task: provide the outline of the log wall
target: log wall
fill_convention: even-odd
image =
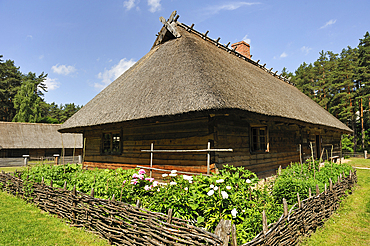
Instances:
[[[150,153],[140,151],[150,149],[150,144],[154,143],[154,150],[191,149],[207,149],[207,142],[211,141],[211,148],[232,148],[234,152],[217,152],[211,154],[211,163],[215,164],[216,169],[226,164],[237,166],[242,166],[256,173],[262,178],[274,174],[279,166],[285,167],[291,163],[300,161],[299,145],[301,145],[303,161],[311,156],[310,142],[312,144],[315,158],[319,158],[322,148],[327,148],[330,157],[332,144],[335,152],[340,150],[340,133],[308,125],[303,126],[288,120],[281,122],[271,117],[242,114],[236,114],[210,114],[206,117],[188,118],[184,117],[170,121],[159,121],[148,123],[121,123],[98,128],[91,128],[83,132],[86,139],[86,149],[84,163],[90,168],[96,167],[101,168],[133,168],[137,166],[149,166],[150,160]],[[154,153],[153,167],[161,169],[175,169],[179,171],[206,173],[206,166],[207,160],[206,153]],[[250,132],[252,126],[267,126],[269,150],[265,152],[252,152],[250,148],[251,144]],[[122,151],[118,154],[102,155],[102,133],[121,132]],[[326,152],[324,156],[326,160]]]
[[[268,176],[274,173],[279,166],[285,167],[292,162],[299,162],[299,156],[300,130],[298,126],[279,125],[273,121],[267,122],[256,119],[244,118],[246,119],[228,116],[229,117],[221,117],[217,119],[217,133],[215,141],[216,147],[234,148],[234,153],[223,152],[216,154],[216,162],[220,167],[223,165],[228,164],[236,166],[242,166],[256,173],[261,177]],[[268,135],[269,150],[265,152],[252,152],[250,148],[250,128],[254,125],[263,125],[267,127]]]
[[[214,135],[209,128],[209,121],[208,117],[194,119],[184,120],[174,122],[156,123],[137,125],[127,125],[123,124],[98,130],[92,129],[83,133],[86,140],[86,150],[84,162],[90,167],[107,168],[132,168],[138,165],[145,166],[149,166],[150,160],[150,153],[140,151],[150,149],[151,143],[154,143],[154,149],[158,150],[179,149],[206,149],[208,141],[213,142]],[[207,158],[206,153],[154,153],[153,167],[163,169],[176,169],[179,171],[184,171],[206,173]],[[122,146],[122,150],[120,154],[105,155],[101,153],[102,143],[101,141],[103,132],[110,132],[113,131],[121,131],[122,136],[121,140]]]

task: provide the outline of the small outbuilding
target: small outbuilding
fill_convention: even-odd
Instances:
[[[204,34],[197,31],[191,26],[178,22],[175,11],[168,20],[160,18],[163,25],[150,51],[63,124],[59,131],[65,133],[82,133],[86,139],[85,166],[103,168],[130,168],[149,165],[150,153],[141,151],[150,149],[150,144],[154,143],[155,150],[187,150],[206,149],[209,141],[212,148],[221,149],[231,148],[234,152],[212,152],[211,159],[213,171],[227,164],[244,167],[262,176],[270,175],[278,168],[311,156],[311,143],[315,159],[321,155],[323,148],[339,153],[341,148],[341,135],[353,131],[312,100],[297,89],[291,82],[259,62],[251,59],[248,43],[238,42],[230,47],[208,37],[208,31]],[[154,153],[153,168],[166,169],[174,169],[191,172],[206,172],[207,155],[203,152],[181,152],[179,153]]]
[[[58,124],[25,123],[19,122],[0,122],[0,158],[22,157],[24,155],[28,155],[32,158],[51,157],[56,154],[62,155],[64,150],[64,155],[69,156],[76,155],[82,155],[82,134],[76,134],[66,133],[62,134],[57,131],[62,126]]]

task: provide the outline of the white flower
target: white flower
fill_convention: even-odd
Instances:
[[[167,177],[169,175],[167,174],[162,174],[162,177]]]
[[[169,183],[171,184],[169,185],[176,185],[177,183],[173,181]]]
[[[246,210],[242,210],[243,214],[245,211]]]
[[[230,186],[226,186],[226,189],[229,190],[233,187]]]
[[[221,194],[223,199],[227,199],[228,197],[228,193],[224,191],[221,191]]]
[[[207,194],[208,196],[212,196],[214,194],[214,190],[210,190]]]
[[[186,180],[190,181],[193,180],[193,176],[185,175],[183,175],[183,179]]]
[[[218,186],[214,186],[213,190],[214,189],[216,191],[217,191],[219,187]]]
[[[184,190],[187,191],[188,191],[188,187],[185,187]]]
[[[147,191],[152,189],[151,188],[149,185],[145,185],[144,189]]]
[[[169,176],[174,177],[178,176],[177,175],[176,173],[172,173],[172,171],[169,175]]]
[[[153,187],[159,186],[158,185],[158,181],[154,181],[153,183]]]
[[[190,185],[193,181],[191,180],[189,180]]]
[[[224,179],[220,179],[215,181],[217,182],[215,183],[223,183],[224,181]]]
[[[212,184],[211,183],[210,188],[214,188],[215,186]]]
[[[246,183],[251,183],[251,181],[252,180],[248,179],[247,178]]]
[[[238,213],[236,209],[234,208],[231,212],[232,215],[235,219],[237,214]]]
[[[158,187],[157,192],[160,192],[160,188],[159,189]]]
[[[173,174],[177,173],[177,170],[173,170],[172,169],[171,174]]]

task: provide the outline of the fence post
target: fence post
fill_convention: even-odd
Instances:
[[[211,145],[211,144],[209,141],[208,143],[207,150],[208,148],[207,157],[207,173],[209,176],[210,172],[210,150],[209,152]]]
[[[232,224],[232,246],[237,246],[237,239],[236,228],[235,224]]]
[[[150,158],[150,168],[152,168],[153,161],[153,157],[154,143],[151,143],[151,147]],[[150,169],[150,178],[152,178],[152,169]]]
[[[24,166],[27,166],[28,165],[28,161],[29,155],[23,155],[24,161]]]
[[[169,208],[171,209],[168,210],[167,223],[171,224],[172,220],[173,209]]]
[[[299,193],[297,193],[298,206],[301,210],[302,206],[300,199]]]
[[[223,246],[227,246],[229,242],[230,238],[230,232],[231,222],[232,221],[228,220],[221,219],[221,220],[217,226],[214,233],[215,234],[220,237],[223,242]]]
[[[81,164],[82,162],[82,155],[78,155],[78,163]]]
[[[55,165],[58,165],[59,154],[55,154],[53,155],[55,159]]]
[[[365,150],[364,153],[364,159],[367,159],[367,150]]]
[[[74,209],[76,206],[76,201],[75,203],[74,199],[73,197],[72,208],[73,206],[72,210],[73,208],[72,213],[73,223],[75,223],[76,217],[76,215]],[[75,184],[72,191],[72,195],[75,196],[76,196],[76,188]]]
[[[267,219],[266,215],[265,210],[263,210],[262,215],[263,230],[263,233],[266,234],[268,230]]]
[[[283,198],[283,202],[284,214],[285,218],[288,214],[288,207],[287,202],[285,198]]]
[[[319,189],[319,187],[317,183],[316,186],[316,196],[318,196],[320,194]]]

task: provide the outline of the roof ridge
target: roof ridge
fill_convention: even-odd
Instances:
[[[288,79],[280,74],[278,76],[277,72],[279,71],[273,72],[272,71],[273,68],[269,69],[265,68],[266,64],[262,65],[258,63],[261,60],[255,61],[241,54],[234,49],[227,47],[231,44],[230,43],[229,41],[226,45],[219,43],[220,37],[216,40],[210,38],[206,35],[210,32],[208,31],[204,34],[194,29],[194,23],[190,26],[187,25],[183,23],[176,21],[176,24],[184,29],[189,32],[192,32],[207,41],[226,51],[230,54],[232,54],[258,67],[264,71],[277,78],[293,86],[297,86],[295,84],[290,81],[290,78]]]

